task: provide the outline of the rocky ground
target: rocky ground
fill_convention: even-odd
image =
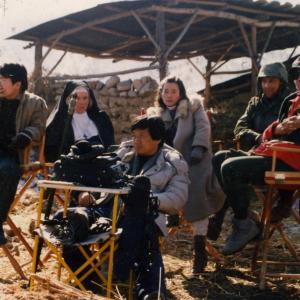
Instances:
[[[221,266],[210,260],[207,271],[198,278],[190,278],[190,272],[192,251],[191,234],[182,228],[175,234],[167,238],[164,243],[163,248],[164,260],[166,269],[167,285],[169,293],[169,299],[179,299],[183,300],[198,299],[262,299],[266,300],[285,299],[300,299],[300,285],[299,280],[295,280],[271,279],[267,281],[269,287],[264,291],[260,291],[257,286],[257,277],[252,274],[249,267],[253,248],[253,245],[250,245],[237,255],[226,258],[226,264]],[[49,288],[36,285],[35,291],[30,292],[27,286],[28,281],[20,280],[9,263],[7,258],[3,256],[3,252],[0,250],[0,268],[1,272],[0,279],[0,299],[47,299],[51,300],[64,299],[71,299],[61,293],[49,292]],[[37,197],[37,193],[33,191],[29,191],[22,199],[13,213],[12,217],[15,222],[22,230],[25,236],[31,243],[33,242],[29,228],[36,215]],[[20,262],[26,275],[31,273],[30,258],[23,245],[14,237],[9,237],[9,241],[8,245],[15,258]],[[283,259],[288,256],[288,252],[279,240],[276,234],[275,238],[271,245],[271,258]],[[300,238],[299,225],[292,218],[288,223],[287,229],[291,235],[299,252]],[[47,278],[54,278],[55,270],[54,262],[50,259],[47,270],[44,273]],[[230,214],[228,214],[224,231],[218,244],[222,245],[229,229]],[[291,272],[293,268],[284,270]],[[8,234],[11,235],[8,229]]]

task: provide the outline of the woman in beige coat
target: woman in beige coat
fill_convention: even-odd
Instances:
[[[169,77],[162,81],[156,105],[147,110],[147,115],[159,115],[163,120],[167,130],[166,143],[181,152],[190,167],[189,171],[191,181],[188,201],[184,209],[185,216],[188,221],[192,223],[194,240],[194,251],[193,274],[202,273],[207,263],[207,255],[205,251],[205,239],[207,231],[208,221],[208,217],[216,212],[222,207],[224,200],[224,196],[220,187],[213,173],[211,161],[212,156],[211,147],[211,132],[209,120],[200,99],[189,99],[182,81],[178,78],[174,77]]]

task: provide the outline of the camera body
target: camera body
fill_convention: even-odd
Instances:
[[[128,186],[128,179],[126,175],[126,166],[121,162],[119,157],[114,153],[105,153],[93,158],[83,159],[75,155],[61,155],[60,160],[56,161],[54,165],[55,179],[58,180],[73,182],[82,185],[107,188],[122,188]]]

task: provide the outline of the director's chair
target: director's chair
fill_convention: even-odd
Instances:
[[[265,182],[267,186],[267,192],[259,194],[259,198],[263,201],[263,209],[261,217],[262,232],[262,236],[261,240],[258,240],[254,251],[254,254],[252,260],[252,271],[255,271],[258,263],[261,264],[259,279],[259,288],[264,290],[265,284],[266,276],[288,278],[300,279],[300,273],[274,272],[267,272],[268,265],[295,266],[300,266],[300,259],[293,244],[284,231],[283,225],[283,221],[277,223],[271,224],[270,220],[272,207],[276,199],[274,192],[277,189],[282,189],[295,190],[294,199],[299,196],[300,182],[300,172],[292,172],[276,171],[276,167],[277,153],[279,152],[300,153],[300,149],[296,149],[279,146],[270,146],[270,148],[273,152],[272,162],[272,166],[271,170],[265,173]],[[294,260],[295,261],[272,261],[268,260],[269,248],[269,243],[275,231],[278,231],[280,236]],[[299,217],[295,210],[292,210],[292,214],[299,224]],[[257,259],[260,250],[261,248],[262,260]]]
[[[63,267],[67,272],[68,276],[65,281],[69,284],[71,280],[82,290],[86,290],[82,281],[94,271],[105,287],[106,289],[106,296],[110,299],[112,292],[112,286],[113,264],[114,254],[116,247],[115,243],[122,230],[117,230],[117,219],[119,203],[119,195],[125,194],[129,193],[127,188],[119,189],[114,189],[100,188],[81,186],[68,182],[43,180],[38,182],[40,191],[37,220],[36,227],[37,225],[34,249],[34,254],[32,266],[32,272],[35,273],[37,269],[38,253],[39,243],[41,238],[45,241],[46,245],[51,251],[53,253],[58,264],[58,271],[57,275],[59,280],[61,277],[61,268]],[[66,216],[67,210],[69,203],[71,191],[83,191],[101,193],[107,193],[114,194],[112,217],[112,224],[110,232],[87,236],[86,240],[71,245],[78,248],[86,260],[77,270],[73,271],[71,267],[67,264],[63,257],[62,249],[63,245],[59,244],[53,237],[46,226],[42,225],[41,219],[44,194],[46,188],[58,189],[64,191],[64,216]],[[107,275],[98,268],[106,262],[108,262],[108,266]],[[85,250],[85,246],[89,246],[91,251],[91,255]],[[30,285],[33,286],[33,280],[31,279]]]

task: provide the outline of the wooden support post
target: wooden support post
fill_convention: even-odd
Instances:
[[[264,45],[263,49],[259,55],[257,61],[258,67],[259,67],[263,56],[267,49],[271,40],[275,27],[275,22],[273,22],[273,24],[270,29],[268,36]]]
[[[157,12],[156,21],[156,40],[158,44],[160,49],[158,50],[156,54],[158,58],[160,68],[159,71],[160,80],[162,80],[165,76],[166,78],[168,65],[167,59],[164,54],[165,53],[166,45],[166,40],[165,19],[165,13],[163,12]]]
[[[206,68],[205,81],[205,88],[204,97],[205,95],[204,101],[204,105],[205,109],[208,108],[209,100],[210,100],[211,88],[211,62],[212,61],[208,60]]]
[[[35,48],[35,63],[34,70],[32,74],[31,81],[32,79],[32,88],[33,92],[39,95],[42,90],[42,59],[43,55],[42,54],[42,50],[43,46],[41,42],[37,42]]]
[[[252,95],[256,95],[257,93],[257,77],[258,73],[257,58],[257,28],[254,26],[252,26],[251,29],[251,46],[253,55],[251,58],[252,64],[252,68],[251,87],[251,91]]]

